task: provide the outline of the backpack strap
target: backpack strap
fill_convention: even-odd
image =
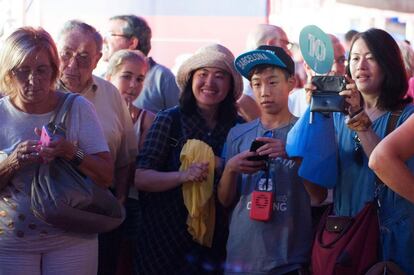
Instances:
[[[391,133],[396,128],[398,119],[399,119],[402,113],[402,110],[396,110],[398,111],[393,111],[390,115],[390,117],[388,118],[386,130],[384,137]]]
[[[164,164],[164,168],[167,171],[175,171],[179,168],[181,164],[180,159],[180,155],[183,144],[184,138],[184,133],[182,127],[182,118],[181,113],[179,107],[175,107],[175,108],[171,110],[170,115],[171,113],[172,121],[170,127],[168,139],[168,145],[169,155],[167,163]]]
[[[176,147],[179,145],[181,137],[180,134],[182,135],[182,131],[181,114],[179,108],[180,107],[177,107],[171,110],[172,119],[172,122],[170,128],[170,132],[169,139],[171,148],[172,147]]]

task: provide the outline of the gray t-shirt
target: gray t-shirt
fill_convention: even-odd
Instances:
[[[232,212],[229,236],[227,244],[226,274],[281,274],[299,268],[301,264],[305,264],[309,262],[312,239],[312,233],[310,203],[310,199],[297,172],[299,166],[295,161],[278,157],[270,161],[270,187],[274,195],[272,216],[270,220],[266,222],[250,219],[251,199],[252,193],[256,187],[261,190],[263,186],[264,172],[260,171],[252,175],[242,174],[238,180],[238,200]],[[259,120],[235,126],[229,133],[226,144],[226,160],[243,151],[249,150],[251,142],[258,136],[262,136],[269,129],[264,129]],[[287,134],[297,119],[295,118],[288,125],[272,130],[274,138],[286,141]]]
[[[158,64],[151,58],[149,60],[150,68],[146,75],[143,88],[140,94],[134,103],[138,108],[148,110],[154,113],[156,113],[162,110],[173,107],[177,105],[179,101],[179,89],[176,83],[175,77],[169,69],[162,65]]]
[[[66,233],[41,221],[34,216],[30,209],[30,188],[35,169],[35,164],[19,170],[12,179],[10,184],[0,191],[0,251],[43,251],[60,247],[74,243],[81,235]],[[11,153],[18,144],[26,140],[39,140],[34,131],[35,127],[39,128],[48,123],[53,112],[42,114],[30,114],[20,111],[12,105],[8,96],[0,98],[0,151]],[[67,123],[67,140],[78,143],[78,146],[88,154],[92,154],[109,151],[94,109],[93,105],[82,96],[78,96],[74,102]],[[82,235],[82,238],[94,238],[96,235]]]

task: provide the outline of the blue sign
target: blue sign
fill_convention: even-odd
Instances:
[[[325,74],[331,71],[334,59],[333,48],[332,43],[330,37],[319,28],[313,24],[308,26],[304,27],[300,33],[299,42],[301,52],[303,57],[305,61],[312,69],[314,71],[319,74]]]

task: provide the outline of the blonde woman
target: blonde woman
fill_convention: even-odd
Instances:
[[[108,68],[106,75],[106,79],[112,83],[118,90],[126,102],[130,112],[131,117],[138,140],[139,148],[142,146],[146,133],[153,121],[155,116],[152,112],[135,107],[132,103],[139,95],[142,92],[145,76],[148,70],[148,64],[145,55],[141,52],[137,50],[120,50],[113,55],[109,61]]]
[[[97,273],[98,243],[97,234],[76,234],[49,225],[34,216],[30,207],[30,189],[36,166],[44,159],[62,158],[72,162],[83,173],[103,187],[111,186],[113,174],[113,162],[94,108],[90,102],[80,96],[75,99],[66,126],[66,137],[52,142],[47,146],[38,146],[39,138],[35,133],[35,129],[39,129],[49,122],[63,95],[62,91],[56,91],[56,83],[59,73],[59,59],[55,43],[45,30],[26,27],[15,30],[6,40],[0,53],[0,89],[6,93],[0,100],[0,150],[8,155],[0,163],[0,274],[34,275],[49,274],[69,275],[74,274],[88,275]]]
[[[142,91],[145,77],[148,70],[148,66],[147,59],[143,53],[137,50],[119,50],[113,54],[109,61],[106,77],[117,89],[126,102],[129,110],[138,142],[138,149],[142,147],[144,139],[154,119],[155,115],[150,111],[138,108],[132,104]],[[118,258],[118,262],[117,266],[118,274],[130,274],[131,272],[133,259],[136,258],[135,247],[137,246],[136,239],[139,233],[141,218],[141,210],[138,199],[138,191],[133,185],[134,180],[135,162],[131,168],[129,184],[129,191],[125,206],[126,206],[127,216],[122,233],[123,235],[121,246],[121,252]]]

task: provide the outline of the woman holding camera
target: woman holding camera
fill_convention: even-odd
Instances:
[[[341,92],[349,105],[348,114],[334,113],[334,123],[337,137],[339,172],[334,191],[334,213],[339,216],[354,216],[364,207],[367,202],[373,201],[376,191],[381,205],[379,209],[380,232],[382,249],[381,258],[385,260],[391,260],[398,264],[408,274],[414,274],[414,208],[414,204],[403,198],[405,191],[400,189],[397,193],[389,188],[377,187],[377,182],[374,173],[368,166],[368,159],[374,149],[386,133],[389,119],[394,116],[398,117],[397,126],[407,119],[414,111],[414,107],[409,105],[410,99],[404,98],[408,87],[404,65],[398,45],[388,33],[379,29],[370,29],[364,32],[357,34],[352,43],[348,59],[349,65],[348,74],[350,78],[345,90]]]
[[[97,234],[77,234],[65,231],[47,224],[34,216],[31,210],[30,195],[32,181],[38,164],[59,157],[72,162],[84,174],[90,177],[97,184],[107,188],[111,183],[113,172],[112,160],[93,107],[87,100],[80,96],[75,99],[67,121],[66,130],[66,137],[52,142],[47,146],[39,145],[40,129],[49,122],[63,98],[63,93],[56,91],[56,81],[58,77],[59,60],[56,46],[50,35],[45,30],[26,27],[14,31],[5,41],[0,56],[0,89],[7,95],[0,99],[0,149],[6,155],[0,163],[0,274],[58,274],[62,275],[79,274],[89,275],[97,273]]]

